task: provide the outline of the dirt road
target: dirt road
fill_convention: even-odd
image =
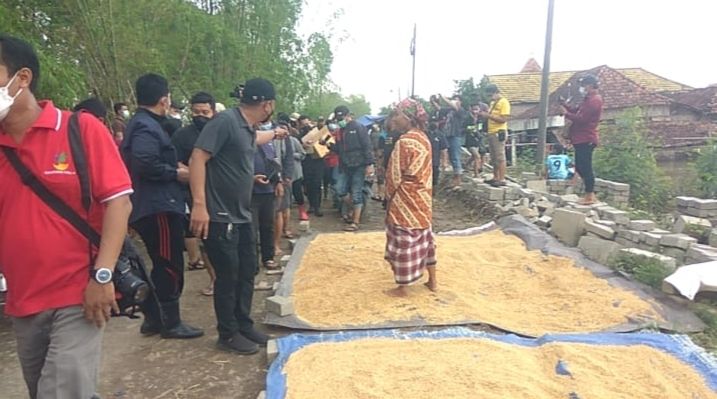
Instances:
[[[265,387],[266,365],[264,350],[253,356],[235,356],[215,349],[216,334],[215,321],[211,298],[203,296],[198,292],[208,283],[205,271],[188,271],[182,301],[183,319],[206,330],[206,335],[194,341],[164,340],[157,337],[141,337],[138,332],[141,320],[112,319],[105,333],[100,384],[100,394],[104,399],[121,398],[187,399],[213,398],[222,399],[226,398],[253,399]],[[15,344],[9,320],[3,316],[0,320],[0,398],[27,398],[26,390],[15,353]],[[480,222],[469,217],[462,206],[454,205],[437,200],[435,205],[434,230],[439,231],[473,226]],[[322,218],[312,217],[311,228],[318,232],[338,231],[344,226],[333,211],[326,209],[326,215]],[[378,203],[372,202],[361,230],[377,230],[383,228],[383,211]],[[264,300],[269,294],[265,291],[256,291],[253,310],[255,321],[262,321],[264,314]],[[287,335],[287,330],[260,327],[273,336]],[[262,273],[256,281],[278,282],[278,277],[266,276]]]

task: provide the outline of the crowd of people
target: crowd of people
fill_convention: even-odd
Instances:
[[[460,97],[432,96],[429,111],[418,101],[410,98],[393,105],[391,114],[369,127],[362,125],[348,107],[339,104],[328,117],[311,118],[296,112],[275,114],[277,92],[270,81],[260,78],[249,79],[236,94],[238,105],[224,109],[208,91],[196,92],[187,106],[172,100],[168,80],[151,72],[136,79],[134,105],[116,101],[109,129],[105,124],[107,109],[97,97],[80,102],[73,112],[60,110],[50,101],[35,98],[42,70],[34,49],[22,39],[0,34],[0,175],[0,271],[7,277],[8,291],[5,312],[12,317],[23,374],[31,398],[95,398],[103,328],[112,315],[125,310],[118,307],[118,260],[127,250],[128,231],[143,242],[152,264],[148,279],[153,293],[139,304],[144,317],[139,333],[170,339],[192,339],[204,335],[204,330],[185,321],[180,310],[185,268],[208,270],[209,284],[201,293],[212,296],[218,331],[217,348],[239,354],[254,354],[269,338],[255,327],[251,312],[255,276],[261,268],[276,269],[283,239],[293,238],[291,209],[296,209],[300,224],[331,209],[345,222],[345,231],[358,232],[369,198],[380,202],[386,211],[386,261],[390,264],[397,287],[387,292],[388,296],[407,296],[406,287],[420,280],[428,271],[427,289],[437,290],[436,249],[431,226],[433,191],[447,157],[453,168],[453,185],[461,184],[463,145],[469,150],[474,175],[479,175],[490,151],[495,176],[489,183],[497,187],[505,185],[505,141],[511,105],[493,84],[486,88],[492,103],[463,105]],[[578,174],[591,176],[586,161],[597,143],[584,133],[576,144]],[[586,120],[584,108],[565,106],[566,116],[576,121]],[[596,81],[587,100],[597,103]]]

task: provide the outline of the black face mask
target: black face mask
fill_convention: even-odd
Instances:
[[[192,116],[192,121],[196,128],[200,131],[201,131],[208,122],[211,119],[205,116],[194,116],[193,118]]]

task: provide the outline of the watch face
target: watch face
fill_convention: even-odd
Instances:
[[[96,273],[96,280],[100,283],[108,283],[112,278],[112,272],[108,269],[98,269]]]

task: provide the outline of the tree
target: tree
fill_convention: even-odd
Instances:
[[[460,95],[462,99],[464,108],[482,101],[480,94],[479,86],[475,85],[473,77],[465,80],[454,80],[455,86],[455,94]]]
[[[618,117],[614,125],[603,125],[601,129],[601,144],[597,149],[594,156],[594,166],[598,177],[630,184],[630,205],[635,208],[655,213],[665,211],[671,197],[668,180],[657,165],[654,152],[651,147],[652,143],[647,138],[642,111],[638,107],[627,110]]]
[[[713,139],[706,145],[700,149],[699,155],[695,163],[699,181],[699,187],[703,196],[706,198],[717,198],[717,140]]]
[[[0,25],[4,31],[26,39],[34,45],[41,59],[43,72],[40,81],[40,96],[52,98],[59,106],[68,107],[88,95],[97,95],[109,104],[117,101],[130,102],[134,100],[134,81],[141,75],[150,71],[167,76],[174,98],[187,100],[195,91],[204,90],[213,93],[220,102],[231,102],[228,94],[237,83],[259,75],[271,80],[277,88],[279,109],[293,110],[315,96],[325,93],[330,86],[329,74],[334,59],[330,46],[330,32],[316,32],[305,38],[298,36],[297,26],[304,4],[303,0],[158,0],[128,3],[115,0],[4,0],[0,6]]]

